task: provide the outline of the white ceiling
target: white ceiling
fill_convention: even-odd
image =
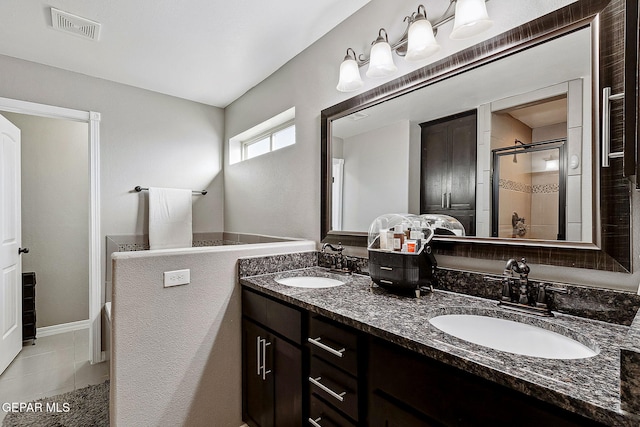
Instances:
[[[509,115],[523,123],[532,129],[566,122],[568,110],[566,95],[565,97],[547,102],[542,102],[532,105],[508,111]]]
[[[226,106],[260,82],[371,0],[316,0],[312,1],[282,0],[261,1],[256,0],[58,0],[1,0],[0,5],[0,54],[35,62],[220,107]],[[51,25],[51,7],[102,23],[100,40],[95,42],[53,29]]]

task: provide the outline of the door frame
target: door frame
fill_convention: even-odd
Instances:
[[[89,330],[90,360],[92,364],[104,361],[105,357],[101,347],[101,316],[103,300],[101,281],[101,232],[100,209],[100,127],[101,113],[92,111],[84,111],[0,97],[0,110],[10,112],[42,117],[62,119],[88,123],[90,192],[89,229]]]

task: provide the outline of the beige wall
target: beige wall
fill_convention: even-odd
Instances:
[[[243,257],[314,250],[316,242],[308,241],[226,246],[177,250],[114,253],[110,416],[111,424],[117,426],[241,426],[241,322],[240,289],[237,285],[237,258]],[[162,282],[163,271],[190,269],[191,284],[164,289]]]
[[[88,319],[89,272],[88,249],[89,188],[88,159],[88,124],[86,123],[0,112],[21,130],[22,158],[22,245],[29,248],[31,252],[22,256],[22,272],[35,272],[37,280],[36,306],[37,314],[37,327],[43,327]]]

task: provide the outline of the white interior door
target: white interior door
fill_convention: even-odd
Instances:
[[[22,291],[22,278],[19,251],[21,243],[21,192],[20,163],[21,159],[20,138],[20,130],[0,114],[0,202],[0,267],[0,374],[5,370],[21,350],[22,346],[22,313],[21,309]]]

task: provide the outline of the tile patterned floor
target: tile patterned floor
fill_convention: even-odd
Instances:
[[[5,402],[26,402],[67,392],[95,384],[100,384],[109,378],[109,363],[105,362],[93,365],[89,363],[89,329],[53,335],[36,339],[36,345],[27,344],[12,363],[0,377],[0,405]],[[0,408],[0,425],[6,414]]]

